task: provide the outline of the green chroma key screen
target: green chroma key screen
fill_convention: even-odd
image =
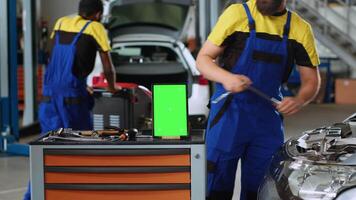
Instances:
[[[188,136],[187,123],[187,85],[182,84],[170,85],[153,85],[153,130],[154,136],[163,137],[167,137]]]

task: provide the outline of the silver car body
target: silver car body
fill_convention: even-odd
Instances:
[[[305,131],[301,137],[293,138],[287,141],[282,148],[273,158],[270,168],[266,174],[264,183],[260,187],[258,199],[263,200],[283,200],[287,199],[296,200],[302,199],[315,200],[347,200],[356,199],[356,127],[352,125],[351,121],[356,121],[356,113],[341,123],[337,123],[328,127],[323,127],[308,131]]]

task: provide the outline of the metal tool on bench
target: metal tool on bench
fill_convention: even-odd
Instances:
[[[107,141],[111,142],[116,141],[123,141],[128,140],[128,130],[124,129],[117,128],[113,128],[105,130],[87,131],[74,131],[70,129],[64,129],[62,128],[60,129],[51,133],[46,137],[42,139],[43,141],[56,140],[70,141],[85,142],[100,142]]]
[[[47,137],[42,138],[42,141],[56,141],[60,140],[65,141],[73,141],[84,142],[82,141],[89,142],[100,142],[104,141],[103,138],[95,136],[87,137],[81,135],[79,131],[72,131],[71,129],[67,129],[61,128],[56,131],[53,131],[49,133]]]
[[[273,97],[271,97],[267,95],[261,91],[256,88],[252,86],[250,86],[246,89],[252,92],[262,98],[275,104],[279,104],[282,102],[277,99]],[[214,100],[213,99],[212,103],[215,104],[219,102],[223,99],[227,97],[228,95],[233,94],[230,92],[225,92]]]

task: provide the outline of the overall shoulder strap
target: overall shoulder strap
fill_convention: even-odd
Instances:
[[[292,13],[288,10],[287,20],[285,25],[284,28],[283,39],[286,40],[288,39],[290,31],[291,23],[291,21]]]
[[[78,41],[80,37],[83,33],[85,30],[89,25],[92,21],[88,21],[80,31],[75,37],[73,41],[72,40],[72,45],[75,45]]]
[[[252,16],[249,8],[247,4],[245,3],[243,3],[244,8],[247,16],[248,18],[248,20],[250,32],[251,33],[255,32],[255,21]]]
[[[59,44],[60,42],[60,31],[62,22],[61,24],[60,22],[59,27],[57,31],[54,32],[56,32],[55,35],[55,44]]]

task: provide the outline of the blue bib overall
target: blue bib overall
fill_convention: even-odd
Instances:
[[[39,112],[39,117],[42,134],[61,128],[71,128],[77,130],[92,130],[92,121],[91,110],[94,104],[94,100],[88,93],[86,89],[86,79],[79,79],[74,76],[72,72],[76,49],[76,45],[80,37],[91,22],[89,20],[79,33],[78,33],[70,44],[60,44],[60,34],[58,29],[55,39],[55,44],[52,51],[52,55],[46,71],[44,79],[43,94],[44,99],[40,105]],[[31,184],[29,183],[25,194],[23,200],[31,200]]]
[[[86,89],[86,78],[80,79],[73,75],[72,70],[74,62],[76,49],[76,45],[80,37],[91,22],[89,20],[79,33],[78,33],[70,44],[60,44],[60,35],[59,31],[57,32],[51,58],[45,74],[44,81],[43,92],[44,100],[41,104],[39,110],[39,116],[41,128],[43,133],[63,127],[64,128],[71,128],[77,130],[88,130],[92,129],[92,121],[91,110],[94,104],[94,100],[89,94]]]
[[[280,148],[284,141],[283,130],[283,122],[282,117],[271,103],[247,90],[243,92],[231,95],[211,106],[207,130],[208,187],[208,196],[212,199],[231,199],[234,188],[234,183],[238,160],[241,159],[242,172],[241,183],[241,200],[249,199],[256,194],[272,156],[278,148]],[[287,60],[287,42],[289,33],[291,17],[291,13],[288,11],[287,21],[284,28],[283,39],[280,41],[273,41],[256,37],[255,22],[247,5],[243,4],[248,18],[250,30],[250,34],[242,54],[232,69],[232,73],[244,75],[248,77],[252,80],[254,86],[266,94],[279,100],[283,99],[280,90],[286,68]],[[215,99],[226,92],[222,84],[216,83],[216,91],[212,98]]]

